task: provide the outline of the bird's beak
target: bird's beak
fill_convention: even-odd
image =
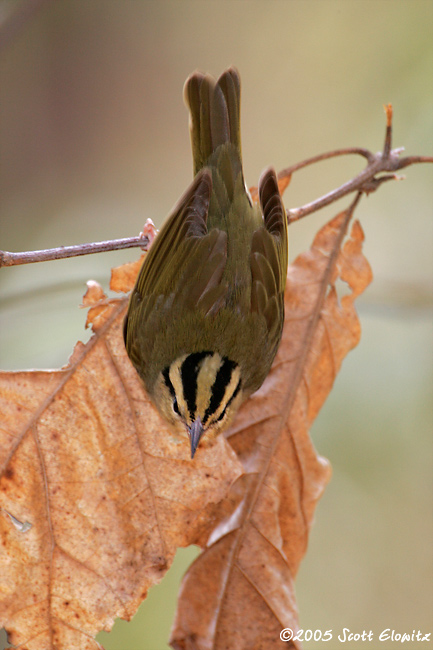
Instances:
[[[191,458],[194,458],[195,453],[204,430],[200,417],[198,417],[192,424],[188,429],[188,433],[190,437],[191,453]]]

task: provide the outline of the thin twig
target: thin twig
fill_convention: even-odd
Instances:
[[[305,161],[298,166],[290,167],[279,173],[279,178],[292,173],[296,168],[298,169],[314,162],[332,157],[336,155],[342,155],[352,153],[356,153],[365,157],[368,161],[365,169],[352,179],[336,189],[308,204],[301,207],[287,210],[289,223],[296,221],[318,210],[352,192],[357,191],[368,194],[374,191],[384,182],[390,180],[396,180],[400,178],[394,172],[416,163],[433,162],[433,157],[421,156],[399,157],[404,148],[391,149],[392,139],[392,105],[388,104],[385,108],[386,118],[386,130],[383,151],[375,154],[361,148],[345,149],[339,150]]]
[[[388,103],[384,108],[386,115],[386,130],[384,146],[383,151],[383,156],[385,159],[388,158],[391,152],[392,136],[392,122],[393,112],[392,105]]]
[[[330,204],[348,194],[356,191],[360,193],[368,194],[376,190],[383,183],[390,180],[395,180],[399,178],[395,172],[413,164],[433,162],[433,157],[423,156],[411,156],[400,158],[403,148],[391,150],[392,138],[392,107],[389,103],[385,108],[387,121],[384,145],[382,152],[375,154],[364,148],[355,147],[336,150],[318,155],[286,168],[278,174],[278,179],[288,178],[292,173],[312,164],[338,156],[355,154],[366,158],[367,162],[365,169],[352,179],[325,195],[301,207],[287,210],[289,223],[296,221]],[[147,250],[149,243],[149,237],[141,235],[129,238],[77,245],[44,250],[14,253],[0,250],[0,267],[17,265],[72,257],[94,253],[137,247]]]
[[[134,236],[135,237],[69,246],[63,246],[57,248],[33,251],[14,253],[16,252],[0,251],[0,267],[19,265],[37,262],[48,261],[90,254],[130,248],[137,247],[147,250],[149,243],[149,237]]]
[[[366,158],[368,162],[373,162],[374,158],[374,154],[365,148],[353,147],[345,148],[335,150],[314,156],[310,158],[295,164],[284,169],[277,174],[278,179],[284,178],[301,169],[312,164],[336,157],[344,155],[356,154]]]

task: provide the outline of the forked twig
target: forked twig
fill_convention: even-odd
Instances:
[[[295,171],[310,164],[323,160],[342,155],[353,154],[361,155],[367,159],[367,165],[362,172],[336,189],[310,203],[301,207],[287,210],[289,223],[296,221],[328,205],[354,191],[358,191],[368,194],[376,190],[385,181],[401,179],[394,172],[416,163],[433,162],[433,157],[423,156],[410,156],[399,158],[404,148],[391,149],[392,139],[392,118],[393,114],[392,105],[388,104],[385,108],[387,123],[383,150],[375,154],[363,148],[351,148],[332,151],[310,159],[281,171],[278,175],[279,180],[289,176]]]
[[[368,194],[376,190],[383,183],[390,180],[395,180],[399,178],[395,172],[413,164],[429,162],[433,162],[433,157],[423,156],[410,156],[399,158],[403,148],[392,149],[392,107],[389,103],[385,108],[387,121],[385,139],[383,150],[375,154],[366,149],[356,147],[336,150],[315,156],[282,170],[278,175],[279,180],[287,180],[294,172],[312,164],[338,156],[355,154],[363,157],[368,161],[365,169],[352,179],[316,200],[298,208],[288,209],[287,214],[289,223],[296,221],[355,191]],[[147,250],[149,243],[149,237],[142,234],[135,237],[69,246],[37,251],[17,252],[0,251],[0,266],[11,266],[78,256],[94,253],[137,247]]]

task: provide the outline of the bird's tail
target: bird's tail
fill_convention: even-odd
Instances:
[[[219,166],[224,165],[223,160],[229,161],[230,170],[226,170],[234,179],[242,170],[240,132],[240,80],[238,72],[235,67],[230,67],[216,81],[211,75],[198,72],[193,73],[186,81],[184,89],[184,96],[185,102],[190,112],[190,128],[194,170],[194,175],[206,165]],[[222,149],[214,156],[215,152],[223,145]]]

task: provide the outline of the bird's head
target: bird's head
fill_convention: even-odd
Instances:
[[[206,433],[208,439],[212,439],[230,424],[242,401],[242,390],[241,371],[239,365],[216,352],[202,351],[182,355],[161,371],[152,393],[152,398],[160,412],[179,433],[188,434],[191,448],[191,458],[193,458],[202,436]]]

